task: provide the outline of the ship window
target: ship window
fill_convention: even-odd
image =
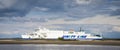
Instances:
[[[36,33],[35,35],[37,35]]]
[[[68,33],[73,34],[75,32],[70,32]]]
[[[69,38],[71,36],[67,35],[64,35],[63,38]]]
[[[75,35],[71,35],[71,38],[75,38],[76,36]]]
[[[101,37],[100,35],[96,35],[94,36]]]
[[[35,34],[30,34],[31,36]]]
[[[40,35],[39,36],[40,38]]]
[[[77,36],[77,38],[86,38],[86,36]]]

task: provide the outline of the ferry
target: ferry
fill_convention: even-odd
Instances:
[[[61,38],[65,40],[69,39],[74,40],[99,40],[103,38],[101,35],[98,35],[87,33],[86,32],[81,30],[81,28],[79,32],[77,32],[71,29],[70,31],[56,30],[51,30],[41,27],[37,28],[39,29],[35,29],[35,31],[31,33],[27,33],[20,36],[24,39],[57,39]]]

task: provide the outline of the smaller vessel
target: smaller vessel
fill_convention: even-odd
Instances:
[[[25,39],[59,39],[57,38],[69,39],[82,40],[91,40],[102,39],[102,36],[101,35],[97,35],[85,33],[85,31],[81,30],[81,27],[79,32],[75,32],[74,30],[67,31],[57,30],[51,30],[41,27],[37,29],[36,28],[34,32],[21,35],[22,38]]]

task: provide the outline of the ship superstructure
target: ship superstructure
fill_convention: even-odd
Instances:
[[[78,40],[85,39],[93,39],[91,40],[98,39],[102,39],[102,36],[100,35],[96,35],[85,33],[86,32],[81,30],[81,28],[79,32],[75,32],[74,30],[67,31],[57,30],[51,30],[44,28],[41,27],[37,29],[36,28],[34,32],[21,35],[23,37],[21,38],[28,39],[56,39],[60,38],[67,39],[74,39]]]

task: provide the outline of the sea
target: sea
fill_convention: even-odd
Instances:
[[[0,44],[0,50],[120,50],[120,46],[116,46],[104,45],[69,45],[55,44]]]

